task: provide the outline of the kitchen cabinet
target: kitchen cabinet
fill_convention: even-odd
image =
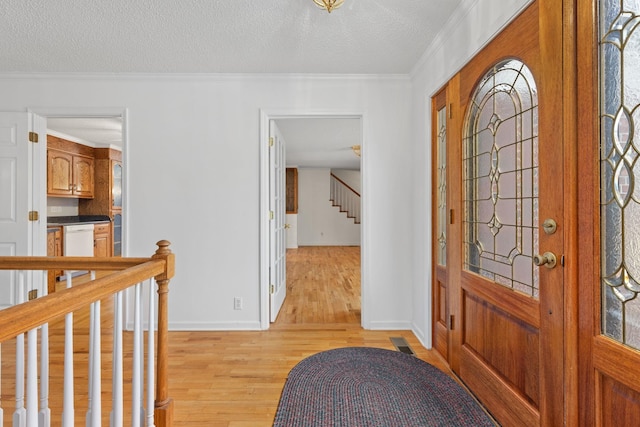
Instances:
[[[111,228],[110,223],[98,223],[94,225],[94,257],[107,257],[111,256],[112,252],[111,237]]]
[[[63,256],[63,248],[62,227],[58,226],[49,226],[47,229],[47,256]],[[57,278],[63,274],[63,270],[48,270],[48,293],[54,293]]]
[[[48,143],[47,158],[47,195],[55,197],[90,198],[94,197],[94,167],[93,148],[82,145],[50,135],[46,138]]]

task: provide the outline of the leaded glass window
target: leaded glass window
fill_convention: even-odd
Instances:
[[[437,162],[437,207],[438,223],[437,227],[438,253],[438,265],[446,265],[446,235],[447,213],[446,190],[446,133],[446,107],[444,107],[437,112],[437,153],[438,157]]]
[[[601,211],[601,245],[602,329],[604,334],[627,345],[640,349],[640,258],[640,187],[635,185],[640,176],[640,164],[638,160],[640,149],[640,140],[635,132],[640,119],[640,11],[640,0],[600,0],[600,109],[601,139],[600,143]]]
[[[538,248],[538,109],[537,90],[534,78],[528,67],[516,58],[497,63],[478,83],[467,109],[463,131],[464,239],[464,268],[504,286],[538,299],[538,271],[532,262]]]

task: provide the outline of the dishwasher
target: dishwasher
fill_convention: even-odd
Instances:
[[[94,224],[74,224],[63,226],[63,252],[64,256],[90,257],[94,256]],[[73,270],[72,275],[82,274],[86,272],[74,271]]]

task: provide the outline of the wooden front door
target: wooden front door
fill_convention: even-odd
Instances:
[[[447,259],[450,365],[501,424],[506,426],[563,425],[564,404],[564,307],[563,260],[564,246],[562,100],[562,2],[538,0],[532,4],[453,78],[447,89],[452,99],[448,159],[448,190],[451,207]]]
[[[635,426],[640,422],[640,165],[640,28],[640,1],[595,0],[578,4],[578,103],[579,107],[578,126],[581,148],[578,153],[579,200],[582,204],[579,214],[580,251],[579,270],[581,275],[579,352],[580,356],[580,425]]]

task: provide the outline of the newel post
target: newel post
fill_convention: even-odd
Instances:
[[[169,397],[168,392],[168,303],[169,281],[174,276],[175,260],[175,256],[169,248],[170,242],[166,240],[162,240],[157,243],[158,248],[152,258],[165,260],[165,272],[155,277],[158,287],[158,320],[157,343],[157,359],[156,392],[154,416],[156,425],[160,427],[169,427],[173,425],[173,399]]]

